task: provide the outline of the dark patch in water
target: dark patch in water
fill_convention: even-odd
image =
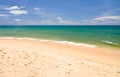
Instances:
[[[118,35],[120,36],[120,33],[113,33],[111,34]]]

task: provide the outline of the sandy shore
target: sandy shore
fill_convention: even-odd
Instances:
[[[120,77],[120,50],[115,50],[103,48],[97,48],[99,47],[94,48],[82,46],[74,46],[65,44],[61,44],[57,43],[33,40],[26,40],[8,39],[0,39],[0,77]]]

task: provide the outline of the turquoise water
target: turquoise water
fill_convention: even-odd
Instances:
[[[29,25],[25,26],[11,26],[13,25],[6,26],[2,26],[1,24],[0,29],[0,37],[25,37],[30,38],[45,39],[49,40],[66,41],[70,41],[80,43],[94,44],[94,45],[110,47],[115,47],[119,48],[120,46],[120,26],[102,26],[104,25],[100,26],[84,26],[86,25],[80,26],[59,26],[61,25],[57,26],[37,26],[33,25],[27,26]]]

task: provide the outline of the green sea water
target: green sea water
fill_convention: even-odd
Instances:
[[[91,44],[104,47],[113,47],[120,48],[120,26],[108,26],[110,25],[105,26],[101,25],[97,26],[85,26],[87,25],[79,26],[68,26],[70,25],[66,26],[61,26],[63,25],[55,26],[51,26],[47,25],[41,26],[43,25],[38,26],[34,25],[30,25],[22,26],[24,25],[14,26],[10,25],[6,26],[2,25],[0,27],[0,37],[15,37],[24,38],[22,37],[29,38],[42,39],[51,40],[62,41],[66,41],[70,42],[70,41],[78,43],[82,43]]]

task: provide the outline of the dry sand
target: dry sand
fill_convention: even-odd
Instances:
[[[65,44],[61,44],[50,42],[41,41],[33,40],[26,40],[8,39],[0,39],[0,77],[120,77],[120,50],[115,50],[104,48],[97,48],[99,47],[93,48],[81,46],[80,47],[76,46],[69,45]]]

